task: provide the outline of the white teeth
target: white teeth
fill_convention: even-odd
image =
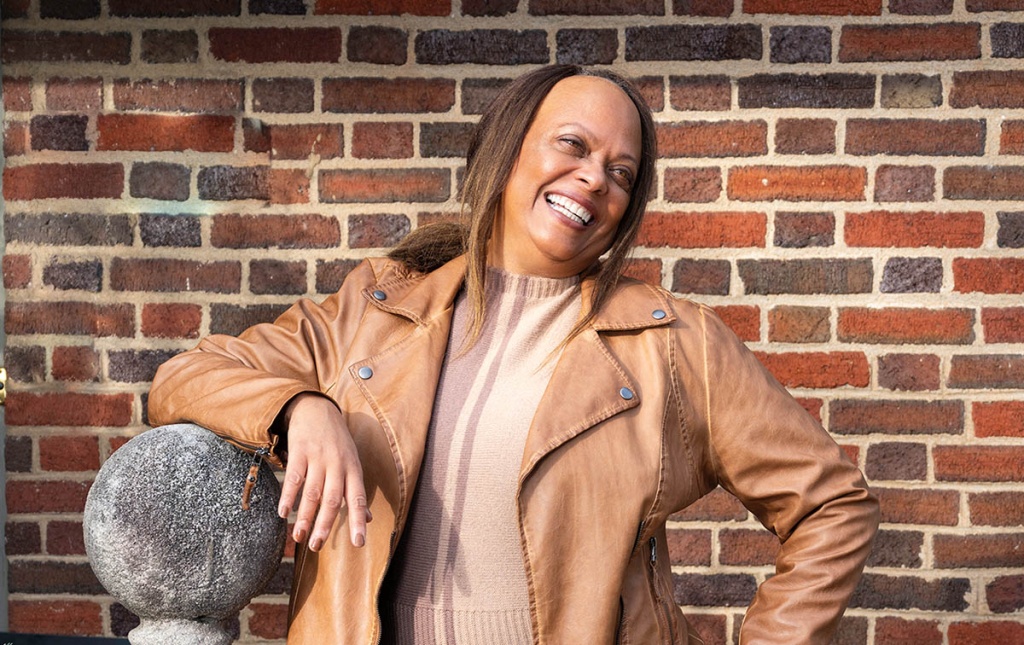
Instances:
[[[555,194],[551,194],[546,197],[547,202],[554,208],[568,217],[584,225],[589,224],[593,216],[587,209],[573,200],[563,196]]]

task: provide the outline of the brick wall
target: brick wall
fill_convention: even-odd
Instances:
[[[560,61],[607,65],[637,80],[655,110],[663,154],[656,195],[630,272],[713,305],[858,462],[882,499],[883,529],[837,642],[947,644],[1024,642],[1024,254],[1024,2],[1016,0],[281,0],[3,0],[4,199],[7,366],[13,381],[7,408],[7,546],[12,630],[124,635],[134,618],[102,592],[85,561],[80,525],[85,494],[102,461],[145,426],[145,394],[156,365],[208,333],[232,333],[274,316],[298,296],[330,294],[360,257],[381,253],[418,225],[450,215],[469,128],[501,83],[536,64]],[[710,643],[735,643],[743,607],[771,569],[773,538],[720,490],[677,518],[670,526],[677,598]],[[268,594],[249,606],[235,626],[245,641],[283,636],[289,559]]]

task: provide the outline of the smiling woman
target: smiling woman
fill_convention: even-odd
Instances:
[[[739,639],[759,643],[828,643],[860,575],[878,520],[877,502],[838,446],[708,308],[620,275],[650,195],[656,150],[653,119],[639,94],[620,76],[554,65],[533,71],[508,85],[482,117],[469,150],[463,193],[465,223],[423,227],[385,258],[370,258],[351,273],[340,290],[319,305],[302,299],[272,324],[257,325],[235,338],[214,335],[160,367],[149,398],[153,423],[195,422],[286,467],[280,515],[297,510],[294,532],[297,548],[288,642],[433,644],[702,643],[677,606],[667,544],[667,519],[721,485],[739,499],[780,541],[775,574],[761,585],[744,621]]]

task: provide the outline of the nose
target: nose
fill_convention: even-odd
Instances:
[[[588,158],[582,158],[576,171],[576,178],[582,183],[587,186],[588,190],[596,194],[603,194],[607,189],[607,177],[602,163],[596,159]]]

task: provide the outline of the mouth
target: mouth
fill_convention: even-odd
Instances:
[[[562,195],[556,194],[549,194],[545,196],[546,202],[555,210],[562,214],[571,220],[585,226],[589,225],[593,219],[593,215],[587,208],[575,201]]]

